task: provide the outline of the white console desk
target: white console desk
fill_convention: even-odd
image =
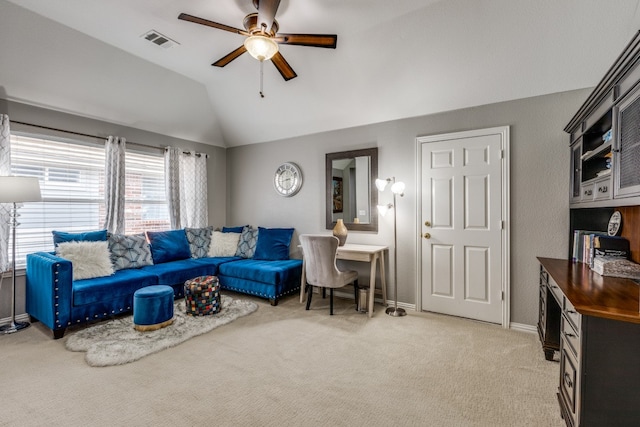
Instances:
[[[384,252],[388,250],[388,246],[383,246],[360,244],[353,244],[347,243],[343,246],[338,246],[336,259],[342,260],[366,262],[370,263],[370,276],[368,310],[368,316],[372,317],[373,314],[374,300],[376,289],[376,280],[377,272],[379,271],[383,304],[386,304],[387,299],[386,292],[386,276]],[[300,303],[305,302],[305,292],[306,282],[304,260],[303,265],[301,284],[300,297]],[[378,271],[378,265],[380,266]]]

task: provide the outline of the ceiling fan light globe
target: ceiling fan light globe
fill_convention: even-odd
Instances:
[[[245,47],[251,56],[260,61],[270,60],[278,51],[278,44],[270,38],[258,35],[246,37],[244,44]]]

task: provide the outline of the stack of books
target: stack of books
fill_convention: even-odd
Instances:
[[[629,241],[625,238],[617,236],[609,236],[606,232],[582,230],[574,230],[574,236],[572,261],[581,262],[587,264],[593,269],[595,257],[612,257],[626,259],[630,259],[630,248]]]

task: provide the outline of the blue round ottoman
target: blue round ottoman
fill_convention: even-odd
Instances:
[[[174,292],[172,287],[164,285],[154,285],[145,287],[135,291],[133,299],[133,318],[134,328],[139,331],[153,331],[168,326],[173,322],[174,306]]]

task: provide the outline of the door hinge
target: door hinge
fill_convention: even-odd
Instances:
[[[500,159],[504,159],[504,150],[501,149],[499,155],[500,153]]]
[[[501,291],[501,301],[504,301],[505,299],[505,295],[504,291]]]
[[[506,226],[506,222],[503,220],[500,221],[500,226],[502,230],[504,230]]]

